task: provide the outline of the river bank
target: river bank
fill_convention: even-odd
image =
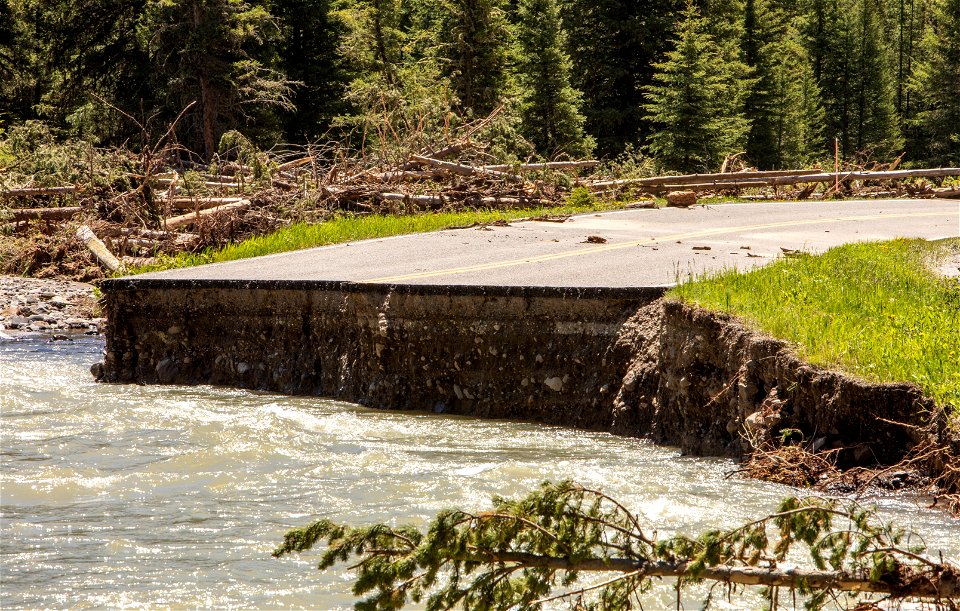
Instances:
[[[93,367],[101,381],[155,384],[210,384],[290,394],[325,396],[373,407],[528,421],[649,438],[692,454],[766,459],[747,473],[787,483],[846,493],[872,488],[928,490],[955,505],[960,440],[942,410],[913,383],[873,383],[809,364],[788,343],[753,331],[731,317],[635,290],[441,286],[384,286],[334,282],[171,280],[129,278],[103,284],[109,323],[105,363]],[[804,478],[784,478],[789,470],[806,474]],[[776,462],[789,455],[795,464]],[[824,468],[807,469],[818,460]]]
[[[295,367],[260,362],[254,357],[239,357],[225,348],[215,355],[216,380],[210,376],[206,356],[176,354],[169,345],[188,337],[217,347],[218,342],[199,331],[171,323],[160,336],[162,357],[138,379],[150,383],[214,383],[292,393],[328,395],[374,407],[412,409],[496,418],[517,418],[649,438],[695,455],[737,457],[746,476],[841,493],[873,488],[945,494],[944,505],[957,511],[957,458],[960,454],[960,438],[936,404],[910,384],[868,384],[843,374],[809,366],[786,343],[749,330],[734,318],[666,300],[655,301],[633,314],[625,301],[609,310],[615,338],[598,360],[581,338],[604,336],[596,324],[582,324],[590,308],[581,306],[566,323],[558,322],[556,304],[538,314],[511,307],[509,295],[495,300],[476,315],[488,319],[497,309],[518,314],[511,324],[497,318],[506,327],[529,317],[528,330],[515,333],[539,344],[543,328],[560,324],[567,342],[547,343],[550,351],[531,357],[535,369],[545,364],[555,370],[543,375],[527,371],[512,384],[499,362],[509,354],[520,355],[535,348],[503,344],[504,335],[491,328],[469,327],[470,342],[454,341],[450,345],[476,344],[462,354],[452,355],[434,347],[447,341],[462,320],[422,336],[419,345],[409,334],[401,351],[396,343],[396,330],[411,324],[404,313],[418,298],[393,295],[392,313],[385,318],[376,313],[377,337],[368,352],[361,347],[344,370],[321,364],[318,356],[305,354],[312,366]],[[77,333],[98,334],[108,321],[99,317],[92,285],[60,280],[0,277],[0,324],[13,333],[40,333],[64,340]],[[474,367],[473,383],[453,382],[439,363],[446,361],[452,368]],[[224,317],[227,325],[259,329],[238,313]],[[354,347],[333,348],[328,355],[336,361],[365,341],[354,334]],[[176,316],[210,321],[184,303]],[[312,368],[335,376],[319,383],[304,372]],[[469,296],[451,308],[463,318]],[[489,369],[507,383],[493,383],[483,372]],[[227,339],[232,332],[223,329],[214,334]],[[288,329],[303,334],[302,323]],[[432,379],[420,379],[421,373],[432,371]],[[138,347],[150,352],[149,340]],[[582,366],[588,362],[600,363],[592,369]],[[418,366],[403,365],[411,357]],[[425,305],[414,306],[422,315]]]
[[[0,333],[7,331],[62,334],[98,334],[106,321],[100,316],[94,287],[90,284],[60,279],[43,279],[13,276],[0,276]]]

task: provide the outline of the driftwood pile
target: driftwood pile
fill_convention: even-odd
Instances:
[[[494,209],[547,207],[560,204],[573,188],[581,187],[597,197],[625,199],[644,197],[652,208],[652,196],[666,197],[670,204],[689,206],[706,194],[733,195],[748,199],[868,196],[959,197],[960,189],[936,188],[927,180],[960,176],[960,168],[825,173],[821,170],[753,171],[633,178],[612,178],[605,166],[596,160],[500,165],[465,163],[461,159],[478,159],[468,139],[440,149],[413,154],[390,166],[372,166],[353,159],[332,163],[309,154],[289,159],[274,158],[256,168],[233,161],[216,165],[216,174],[204,166],[182,162],[149,165],[142,175],[129,175],[134,188],[118,193],[91,192],[81,185],[0,189],[0,233],[7,235],[42,234],[87,245],[101,264],[109,269],[148,263],[157,255],[193,251],[268,232],[295,221],[320,222],[337,213],[412,213],[473,208]]]

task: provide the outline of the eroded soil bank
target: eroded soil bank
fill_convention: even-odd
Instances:
[[[111,382],[214,384],[298,394],[324,395],[379,408],[426,410],[483,417],[523,419],[652,438],[695,454],[742,456],[759,447],[776,447],[783,437],[829,455],[839,467],[898,463],[919,446],[941,448],[914,464],[956,489],[959,483],[960,438],[948,428],[945,417],[917,387],[907,384],[870,384],[810,366],[797,358],[786,343],[752,332],[733,319],[660,298],[662,289],[575,289],[467,287],[394,287],[340,283],[173,281],[126,279],[104,282],[108,346],[104,363],[93,368],[98,379]]]

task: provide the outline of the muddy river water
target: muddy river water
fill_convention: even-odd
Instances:
[[[772,510],[791,488],[724,477],[734,466],[729,460],[682,457],[675,450],[628,438],[523,423],[371,410],[340,402],[207,387],[97,385],[87,370],[100,357],[103,341],[94,337],[54,343],[37,338],[0,342],[0,605],[4,608],[202,607],[338,609],[352,606],[350,573],[315,571],[315,554],[276,560],[269,555],[287,529],[322,515],[353,524],[381,521],[422,524],[438,510],[452,506],[483,509],[492,495],[520,495],[544,480],[574,479],[603,489],[659,525],[661,536],[677,529],[692,533],[708,526],[730,526]],[[886,518],[923,534],[930,548],[960,561],[960,523],[910,498],[876,498]],[[645,609],[676,608],[668,583],[647,595]],[[696,608],[701,593],[692,592],[686,608]],[[760,605],[753,599],[727,606]]]

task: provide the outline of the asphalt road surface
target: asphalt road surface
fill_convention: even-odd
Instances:
[[[912,237],[931,239],[960,236],[960,202],[937,200],[878,200],[856,201],[725,204],[689,208],[639,209],[573,216],[564,222],[526,221],[504,227],[492,226],[371,240],[144,275],[139,278],[242,280],[327,280],[387,284],[472,285],[584,287],[632,287],[669,285],[688,275],[716,269],[735,268],[743,270],[775,261],[785,249],[819,252],[844,243]]]

